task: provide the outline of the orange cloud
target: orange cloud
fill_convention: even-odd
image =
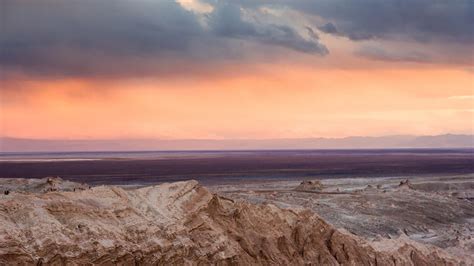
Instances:
[[[216,74],[210,77],[181,79],[175,76],[166,79],[86,80],[67,79],[6,82],[2,95],[1,122],[3,136],[35,138],[121,138],[125,137],[142,138],[248,138],[337,137],[354,135],[473,133],[474,98],[458,96],[472,96],[473,73],[447,68],[404,69],[372,68],[341,70],[330,68],[313,68],[299,64],[277,64],[272,66],[259,66],[263,70],[253,74],[243,73],[233,76]]]

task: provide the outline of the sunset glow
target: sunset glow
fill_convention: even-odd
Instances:
[[[472,134],[474,129],[474,110],[472,58],[472,42],[463,43],[450,40],[445,42],[425,41],[421,43],[413,39],[404,32],[396,32],[398,39],[383,36],[358,40],[317,30],[324,16],[305,13],[299,9],[276,5],[254,7],[243,5],[239,8],[242,21],[233,23],[257,23],[247,17],[256,12],[263,12],[269,21],[255,26],[257,30],[277,22],[294,30],[295,38],[301,38],[300,44],[273,36],[276,45],[266,37],[234,35],[201,37],[188,41],[186,50],[166,53],[150,48],[149,55],[127,55],[122,50],[116,58],[98,48],[89,53],[83,48],[62,47],[52,59],[41,54],[30,64],[24,64],[22,59],[12,59],[15,51],[8,50],[8,40],[2,39],[4,54],[0,61],[4,70],[1,92],[1,136],[7,137],[50,139],[76,139],[153,138],[176,139],[244,139],[368,136],[403,134],[427,135],[451,133]],[[168,8],[204,23],[198,31],[207,30],[215,23],[205,19],[213,16],[220,6],[197,1],[179,1],[180,4],[160,4],[162,9]],[[6,17],[6,28],[12,39],[19,38],[12,30],[25,31],[41,35],[42,31],[58,31],[46,22],[43,30],[19,25],[30,21],[26,18]],[[205,50],[207,40],[201,38],[209,38],[214,43],[221,42],[221,46]],[[12,17],[18,8],[12,4],[10,9]],[[137,11],[146,3],[136,4]],[[404,56],[404,51],[418,51]],[[37,49],[28,53],[44,53]],[[192,53],[188,57],[178,53]],[[299,20],[292,20],[300,13]]]

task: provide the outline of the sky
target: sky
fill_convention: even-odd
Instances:
[[[246,0],[223,1],[213,0],[123,0],[107,1],[85,0],[0,0],[0,137],[44,139],[119,139],[123,138],[194,139],[260,139],[399,135],[474,134],[474,0],[443,1],[439,0],[332,0],[268,1]]]

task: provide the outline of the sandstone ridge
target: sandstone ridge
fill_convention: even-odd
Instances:
[[[101,186],[73,192],[61,191],[52,191],[45,193],[13,192],[8,195],[0,195],[0,264],[52,264],[56,265],[119,264],[132,265],[166,264],[273,265],[302,265],[306,264],[335,265],[455,265],[462,263],[440,249],[413,242],[403,237],[379,242],[369,242],[331,226],[311,211],[282,209],[270,204],[251,204],[247,202],[230,200],[211,193],[195,181],[187,181],[127,190],[111,186]]]

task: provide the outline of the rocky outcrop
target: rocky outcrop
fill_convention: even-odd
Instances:
[[[56,265],[75,264],[120,264],[131,265],[168,264],[271,265],[299,265],[310,264],[333,265],[436,265],[455,264],[460,263],[438,248],[423,246],[402,239],[386,240],[382,243],[371,243],[343,231],[336,229],[308,210],[281,209],[269,204],[254,205],[243,201],[235,201],[214,195],[195,181],[187,181],[129,190],[106,186],[73,192],[28,193],[13,192],[8,195],[0,195],[0,264],[52,264]]]
[[[314,181],[308,180],[304,180],[306,181],[302,181],[295,189],[297,191],[320,191],[324,188],[322,183],[318,180],[312,180]]]
[[[400,181],[398,188],[399,187],[401,189],[413,189],[413,186],[409,179],[407,179]]]
[[[59,177],[47,177],[39,179],[13,178],[2,178],[0,184],[0,192],[4,191],[3,194],[7,195],[11,192],[17,191],[24,192],[42,193],[54,191],[72,191],[90,189],[89,185],[65,180]]]

